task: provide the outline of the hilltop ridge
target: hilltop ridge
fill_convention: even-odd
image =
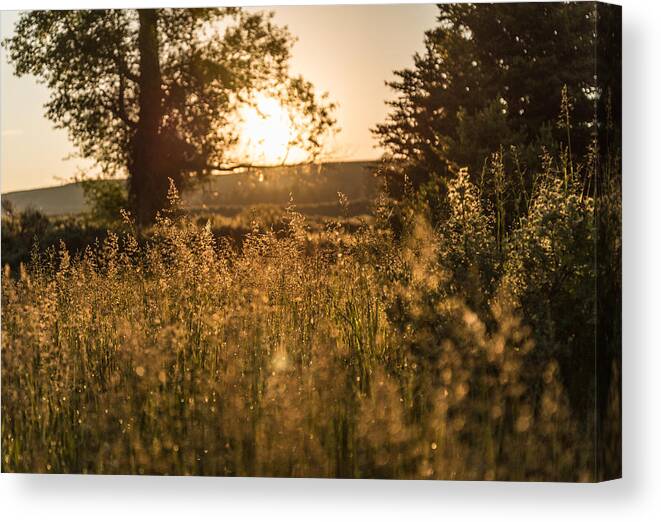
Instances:
[[[344,161],[250,169],[243,172],[210,176],[197,181],[183,195],[184,205],[191,209],[210,209],[231,206],[245,206],[266,204],[285,205],[292,199],[295,203],[304,205],[337,202],[337,192],[345,194],[350,201],[367,199],[373,195],[377,185],[372,172],[377,165],[377,161]],[[18,212],[32,207],[50,216],[81,213],[88,209],[81,182],[74,182],[59,186],[2,193],[2,203],[9,201]],[[118,184],[126,181],[118,179]]]

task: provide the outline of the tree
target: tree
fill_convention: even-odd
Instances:
[[[318,99],[311,84],[300,77],[289,76],[288,65],[293,38],[288,31],[273,24],[271,14],[260,13],[252,14],[235,8],[183,9],[34,11],[23,14],[17,23],[14,36],[4,41],[17,75],[32,74],[48,86],[50,93],[45,115],[59,127],[66,129],[83,157],[92,158],[109,174],[128,173],[130,204],[139,223],[150,223],[159,210],[167,205],[168,178],[173,179],[180,191],[194,175],[240,168],[244,163],[233,160],[231,150],[238,140],[237,109],[258,92],[266,91],[296,112],[300,126],[295,141],[313,156],[320,151],[319,139],[333,124],[332,105]]]
[[[541,145],[559,145],[576,159],[587,152],[595,133],[595,110],[604,111],[608,91],[614,107],[618,107],[621,94],[615,56],[612,64],[595,63],[595,45],[605,39],[602,12],[594,2],[559,3],[439,4],[438,26],[425,33],[425,51],[414,56],[414,68],[394,72],[397,79],[387,84],[397,93],[386,121],[375,128],[374,132],[390,158],[407,167],[394,169],[400,179],[391,180],[394,190],[402,185],[403,174],[415,187],[434,177],[442,179],[458,167],[468,166],[473,181],[478,181],[491,153],[515,146],[530,170],[539,167],[538,155]],[[571,111],[571,123],[559,118],[566,85],[565,107]]]

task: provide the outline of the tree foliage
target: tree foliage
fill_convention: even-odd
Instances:
[[[17,75],[33,74],[50,89],[50,98],[46,106],[46,116],[59,127],[66,129],[82,156],[96,160],[106,173],[128,172],[131,204],[140,222],[149,222],[165,203],[169,177],[181,188],[192,175],[238,167],[231,153],[238,138],[236,110],[257,92],[267,91],[300,115],[297,145],[306,149],[312,156],[319,151],[319,139],[334,122],[331,116],[332,105],[319,100],[309,82],[289,74],[288,65],[293,38],[286,29],[274,25],[271,14],[246,12],[234,8],[208,9],[197,9],[34,11],[23,14],[16,25],[14,36],[4,42]]]
[[[513,170],[515,157],[528,167],[528,173],[540,167],[538,152],[541,146],[556,150],[559,143],[577,159],[587,152],[595,133],[596,115],[600,111],[604,122],[607,106],[618,108],[621,96],[616,55],[611,64],[595,63],[596,45],[604,45],[617,52],[617,37],[607,19],[612,12],[599,10],[596,3],[556,3],[464,4],[440,4],[436,27],[425,34],[425,51],[415,55],[413,68],[395,71],[396,79],[388,84],[396,93],[396,98],[390,102],[391,111],[386,120],[373,130],[391,159],[406,163],[407,168],[395,172],[404,173],[413,185],[419,185],[434,176],[445,178],[458,167],[468,167],[472,180],[477,181],[488,162],[489,154],[503,148],[508,166]],[[401,193],[402,179],[391,180],[391,190]],[[614,112],[615,126],[619,127],[619,113]],[[516,146],[516,156],[509,153]],[[571,125],[571,142],[567,139]],[[571,112],[571,124],[566,117]]]

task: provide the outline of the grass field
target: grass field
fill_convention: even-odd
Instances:
[[[29,122],[34,89],[11,88],[9,107],[27,108],[7,121],[3,183],[13,188],[54,183],[57,150],[90,165],[65,186],[2,194],[1,250],[2,472],[537,481],[602,481],[621,478],[622,254],[622,130],[621,9],[601,3],[558,3],[442,4],[413,14],[413,7],[327,12],[308,10],[176,9],[24,11],[13,17],[3,47],[10,74],[42,85],[43,118]],[[50,126],[69,138],[51,142]],[[365,37],[367,25],[384,43]]]
[[[64,246],[34,254],[31,263],[13,272],[6,266],[2,284],[2,471],[32,472],[321,477],[546,480],[595,480],[594,420],[580,415],[581,401],[570,394],[572,382],[563,372],[562,352],[548,350],[548,332],[534,327],[537,307],[552,315],[559,312],[533,299],[571,265],[573,278],[555,292],[564,305],[578,290],[594,285],[594,271],[582,252],[591,249],[593,201],[574,195],[552,180],[537,193],[528,217],[500,255],[489,214],[482,209],[474,187],[464,175],[453,182],[450,192],[451,214],[443,230],[433,230],[422,214],[409,216],[405,234],[399,239],[383,224],[390,207],[377,202],[370,217],[329,220],[312,225],[293,207],[269,220],[256,214],[240,245],[213,233],[213,220],[174,211],[163,216],[146,239],[133,232],[130,220],[95,247],[73,257]],[[231,217],[215,216],[228,227]],[[562,244],[550,240],[565,233]],[[574,353],[574,367],[583,359]]]

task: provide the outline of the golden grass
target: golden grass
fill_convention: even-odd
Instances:
[[[403,247],[373,226],[349,236],[338,227],[328,227],[322,239],[309,239],[302,216],[291,209],[285,218],[286,232],[278,235],[254,229],[239,252],[214,238],[209,227],[173,215],[160,219],[147,246],[140,248],[133,233],[110,234],[106,242],[78,259],[71,259],[65,247],[36,258],[15,277],[6,268],[2,283],[2,471],[23,472],[316,477],[548,480],[593,480],[590,430],[573,419],[555,362],[550,360],[536,380],[534,394],[525,372],[526,357],[536,348],[533,336],[509,298],[495,299],[482,310],[472,309],[465,298],[444,291],[451,276],[438,262],[440,239],[421,218]],[[472,230],[474,242],[482,237]]]

